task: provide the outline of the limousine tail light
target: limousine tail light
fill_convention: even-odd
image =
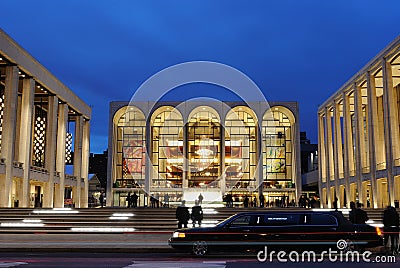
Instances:
[[[377,235],[382,236],[382,232],[380,228],[378,227],[376,227],[376,231]]]
[[[185,233],[178,232],[174,232],[173,235],[174,238],[185,238]]]

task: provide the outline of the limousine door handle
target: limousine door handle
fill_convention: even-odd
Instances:
[[[243,229],[244,232],[250,232],[250,229]]]

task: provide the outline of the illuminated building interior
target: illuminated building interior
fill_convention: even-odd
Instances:
[[[113,119],[112,132],[115,136],[111,141],[113,150],[109,153],[112,159],[112,164],[110,180],[114,206],[125,206],[126,194],[136,192],[139,196],[139,205],[148,205],[148,196],[152,195],[162,201],[167,193],[171,202],[180,202],[183,198],[194,199],[200,192],[208,199],[222,201],[222,196],[228,193],[232,194],[240,202],[245,196],[258,198],[261,192],[272,201],[278,199],[296,200],[297,171],[296,137],[297,131],[294,135],[294,127],[297,123],[295,112],[282,105],[277,105],[270,109],[260,112],[240,103],[222,112],[215,107],[203,103],[190,109],[182,109],[173,105],[159,103],[148,115],[140,108],[141,102],[134,106],[129,106],[117,103]],[[261,123],[257,122],[259,118],[263,119]],[[147,160],[145,152],[149,152]]]

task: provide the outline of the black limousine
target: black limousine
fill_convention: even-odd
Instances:
[[[264,212],[245,212],[236,214],[226,219],[218,224],[214,227],[206,228],[177,229],[169,240],[169,245],[176,249],[191,252],[198,256],[202,256],[212,251],[231,251],[256,250],[261,249],[267,246],[281,248],[293,247],[300,248],[321,248],[330,247],[336,250],[338,241],[346,241],[347,245],[351,245],[353,250],[382,246],[383,240],[380,229],[366,224],[353,224],[343,216],[340,211],[268,211]]]

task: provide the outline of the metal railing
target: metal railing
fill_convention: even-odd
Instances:
[[[365,174],[369,173],[370,172],[370,168],[368,165],[367,167],[363,167],[362,169],[362,173]]]
[[[376,166],[377,170],[382,170],[386,169],[386,162],[381,162],[383,163],[377,163]]]
[[[35,166],[31,166],[30,169],[31,171],[35,171],[40,172],[45,174],[49,174],[49,171],[47,169],[40,167]]]
[[[19,168],[22,169],[23,167],[23,163],[17,161],[13,161],[13,167]]]

